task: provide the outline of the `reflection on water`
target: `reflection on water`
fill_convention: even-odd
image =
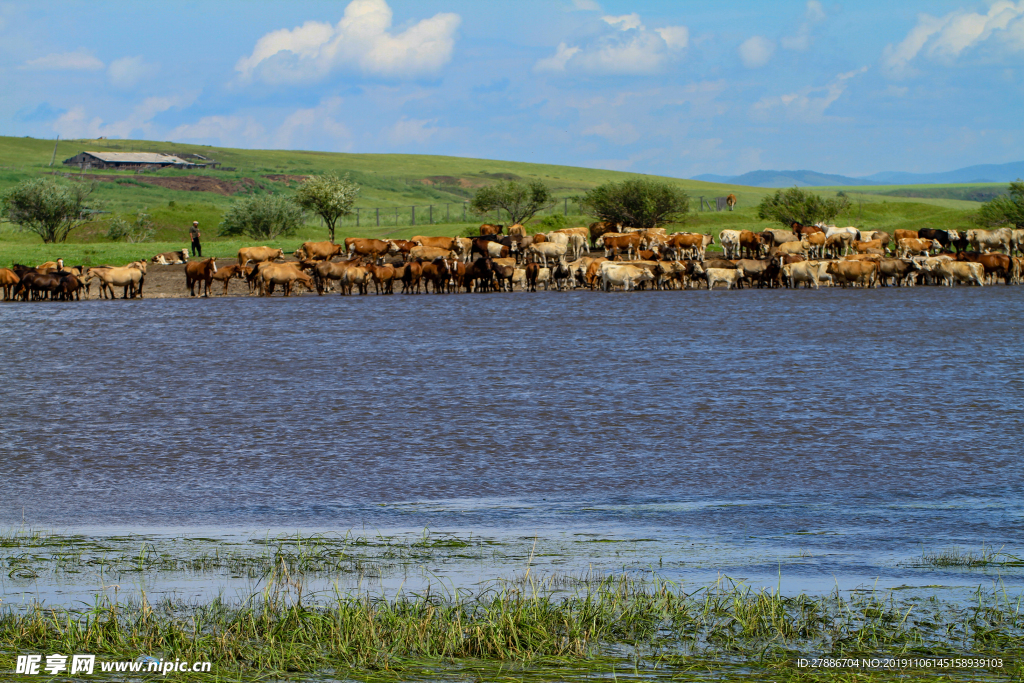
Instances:
[[[524,536],[597,532],[618,538],[654,538],[667,547],[707,547],[701,566],[771,576],[779,558],[804,553],[815,559],[792,565],[798,581],[815,582],[836,577],[912,579],[897,561],[938,547],[1024,546],[1022,306],[1019,288],[917,288],[899,291],[594,293],[341,298],[170,300],[0,306],[0,379],[6,391],[0,410],[4,470],[0,525],[28,523],[61,528],[259,530],[433,529]]]

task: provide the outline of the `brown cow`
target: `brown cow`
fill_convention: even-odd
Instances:
[[[596,242],[598,238],[607,233],[612,232],[617,232],[621,227],[621,225],[614,225],[610,222],[606,221],[598,221],[590,224],[588,228],[590,235],[590,239],[592,243]]]
[[[201,283],[200,291],[202,296],[209,297],[213,275],[217,272],[216,259],[212,257],[201,261],[194,261],[186,264],[185,274],[186,276],[186,285],[189,290],[190,296],[195,296],[194,289],[195,285]]]
[[[462,243],[459,239],[454,237],[417,235],[412,237],[411,240],[415,246],[424,246],[437,248],[455,252],[461,255],[462,247]]]
[[[919,234],[917,230],[910,230],[898,229],[894,231],[893,236],[894,242],[898,245],[902,239],[920,239]]]
[[[883,245],[881,240],[861,241],[856,241],[856,240],[851,243],[853,248],[856,253],[867,253],[873,249],[883,249]]]
[[[929,255],[934,243],[930,240],[926,239],[906,238],[897,239],[898,250],[900,258],[905,258],[912,254],[917,255]]]
[[[1012,258],[1002,254],[992,253],[980,254],[976,252],[961,252],[955,256],[957,261],[979,263],[984,267],[985,278],[994,284],[997,278],[1003,279],[1004,283],[1008,285],[1013,283],[1015,270],[1015,264]]]
[[[836,261],[828,263],[827,273],[833,276],[834,281],[845,288],[849,284],[859,284],[864,287],[870,287],[875,284],[877,275],[879,271],[879,262],[872,260],[861,260],[857,261]]]
[[[361,256],[367,256],[372,262],[382,258],[385,253],[395,253],[399,251],[398,247],[392,240],[383,240],[368,238],[350,238],[344,240],[346,249],[350,257]]]
[[[412,240],[405,240],[395,239],[397,240],[392,240],[399,249],[399,254],[403,260],[408,260],[409,254],[416,245]]]
[[[764,245],[762,238],[754,232],[747,230],[742,230],[739,235],[740,257],[746,256],[752,258],[757,258],[761,255]]]
[[[409,256],[410,260],[431,261],[440,258],[451,260],[457,260],[458,256],[456,252],[446,249],[427,246],[417,246],[412,249]]]
[[[639,249],[642,235],[638,232],[624,234],[616,233],[607,233],[602,236],[606,257],[614,257],[621,251],[625,251],[630,260]]]
[[[504,225],[488,224],[482,224],[479,229],[479,233],[481,236],[494,235],[499,235],[503,234]]]
[[[667,242],[668,246],[676,250],[676,257],[683,256],[682,251],[686,251],[694,258],[704,259],[705,254],[705,250],[708,245],[715,243],[712,235],[699,233],[676,233],[667,237]]]
[[[330,241],[323,241],[321,242],[307,242],[303,243],[300,249],[304,256],[300,256],[297,250],[296,255],[301,260],[330,260],[335,256],[342,255],[345,250],[345,246],[341,244],[336,244]]]
[[[272,248],[264,246],[258,247],[250,247],[238,249],[238,265],[245,266],[248,262],[259,263],[270,261],[284,257],[283,250],[278,248]]]
[[[794,234],[801,236],[808,236],[812,234],[820,233],[824,234],[825,231],[820,227],[815,225],[805,225],[795,221],[791,224],[791,228]]]
[[[592,291],[599,284],[601,264],[610,260],[602,256],[591,260],[584,276],[584,282]],[[535,288],[531,291],[536,291]]]

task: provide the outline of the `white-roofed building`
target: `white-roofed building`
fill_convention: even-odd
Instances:
[[[175,168],[203,168],[205,164],[195,164],[173,155],[157,153],[130,152],[132,153],[84,151],[66,160],[62,163],[70,167],[89,169],[129,169],[133,170],[142,169]]]

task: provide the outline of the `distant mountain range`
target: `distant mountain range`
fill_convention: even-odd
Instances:
[[[724,176],[712,174],[702,174],[691,179],[699,181],[770,188],[817,186],[909,185],[920,184],[978,183],[989,182],[1007,183],[1024,176],[1024,161],[1004,164],[975,165],[947,172],[932,173],[882,172],[862,177],[851,177],[806,170],[783,171],[763,170],[749,172],[738,176]]]

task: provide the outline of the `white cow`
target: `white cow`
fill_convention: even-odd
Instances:
[[[612,286],[621,286],[624,291],[631,291],[638,283],[653,281],[653,275],[645,268],[634,265],[610,262],[601,263],[600,276],[602,291],[610,291]]]
[[[722,230],[719,235],[719,240],[724,252],[724,258],[729,259],[734,259],[739,258],[740,252],[739,238],[741,230]]]
[[[1012,255],[1012,251],[1011,247],[1013,239],[1013,231],[1009,228],[1003,228],[995,230],[985,230],[975,229],[967,231],[967,240],[976,251],[983,252],[998,250],[1005,250],[1006,255]]]
[[[969,262],[957,262],[949,260],[939,260],[932,271],[941,278],[946,286],[952,287],[955,280],[959,282],[973,282],[980,286],[984,286],[985,272],[982,264]]]
[[[819,281],[830,277],[827,273],[828,262],[822,261],[805,261],[797,263],[787,264],[783,266],[783,275],[790,287],[795,288],[802,282],[807,283],[814,289],[819,289]]]
[[[727,284],[727,289],[732,289],[745,275],[742,266],[735,269],[709,268],[706,271],[706,277],[708,289],[712,290],[715,284],[722,282]]]
[[[548,267],[547,261],[550,257],[553,261],[566,256],[568,244],[559,244],[551,242],[544,242],[542,243],[534,243],[527,247],[524,253],[527,259],[533,256],[536,261],[538,256],[544,267]]]

